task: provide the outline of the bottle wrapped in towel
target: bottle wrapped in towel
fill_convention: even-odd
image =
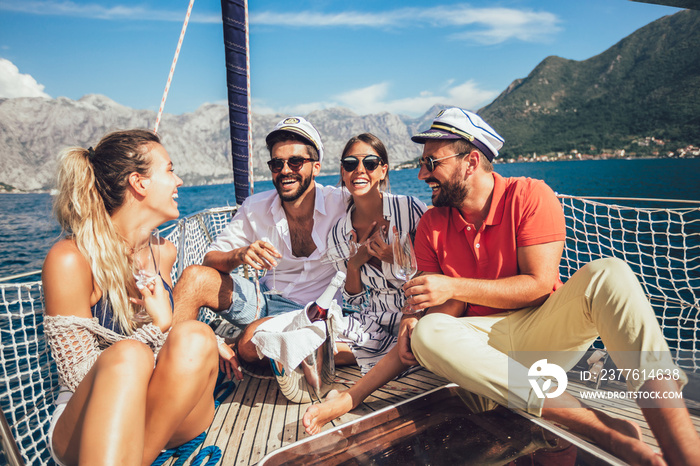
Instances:
[[[341,308],[334,300],[329,308],[327,321],[321,320],[312,323],[307,314],[308,309],[313,303],[308,304],[306,308],[280,315],[262,323],[255,331],[252,341],[256,346],[258,357],[267,357],[279,362],[290,371],[298,367],[302,360],[313,353],[326,339],[326,322],[327,322],[331,341],[335,342],[338,327],[342,318]]]
[[[324,342],[329,335],[334,346],[338,328],[342,319],[342,312],[340,307],[333,298],[340,287],[344,284],[345,274],[338,271],[327,289],[316,302],[310,303],[303,309],[277,316],[261,324],[255,331],[252,341],[256,346],[258,357],[266,357],[279,362],[289,371],[293,371],[308,356],[314,353]],[[328,336],[325,332],[328,327]]]

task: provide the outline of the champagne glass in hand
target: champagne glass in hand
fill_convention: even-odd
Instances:
[[[342,241],[332,246],[328,247],[322,256],[321,263],[325,265],[346,261],[356,255],[361,247],[366,244],[368,241],[358,244],[352,236],[346,241]]]
[[[394,262],[394,275],[398,278],[408,282],[417,272],[417,264],[410,234],[407,232],[400,233],[395,230],[393,245],[392,243]],[[408,304],[402,308],[402,312],[408,314],[412,314],[421,310],[415,310]]]
[[[275,226],[267,228],[266,235],[262,240],[269,243],[279,252],[281,248],[281,236],[279,235]],[[275,273],[276,267],[273,267],[272,270],[273,275],[273,279],[272,288],[264,292],[264,294],[273,295],[278,295],[283,293],[276,289],[276,277]],[[279,265],[280,258],[275,258],[275,259]]]
[[[363,246],[369,245],[372,240],[372,234],[362,242],[355,241],[357,240],[356,232],[353,231],[347,241],[342,241],[335,244],[334,246],[328,247],[322,256],[321,261],[322,264],[330,264],[349,260],[357,254]],[[380,234],[383,241],[388,243],[388,237],[385,229],[381,226]]]
[[[159,276],[159,261],[160,263],[159,250],[160,238],[158,230],[139,229],[137,239],[133,249],[132,271],[137,287],[141,289],[153,284]],[[150,322],[152,319],[143,306],[139,306],[131,319],[137,322]]]

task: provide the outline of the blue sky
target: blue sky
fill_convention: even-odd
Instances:
[[[456,2],[446,1],[287,1],[249,0],[253,111],[271,113],[304,114],[319,108],[342,106],[361,114],[385,111],[419,117],[436,102],[477,110],[490,102],[513,81],[524,77],[549,54],[579,61],[597,55],[640,27],[680,9],[623,0],[519,0]],[[83,0],[0,0],[0,97],[39,95],[77,99],[86,94],[103,94],[125,106],[157,111],[189,0],[116,0],[111,2]],[[204,103],[222,102],[226,97],[222,31],[219,0],[197,0],[194,7],[165,109],[168,114],[191,112]]]

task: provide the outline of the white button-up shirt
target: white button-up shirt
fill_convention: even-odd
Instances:
[[[283,258],[279,259],[275,274],[275,285],[284,297],[302,305],[315,301],[327,287],[335,273],[335,269],[332,263],[323,264],[321,260],[326,250],[330,230],[345,213],[348,195],[343,189],[316,184],[315,191],[314,221],[312,237],[317,249],[308,257],[297,257],[293,255],[288,222],[278,194],[275,189],[249,196],[243,203],[232,220],[218,236],[208,249],[224,252],[247,246],[257,240],[265,237],[270,227],[274,225],[283,245],[278,249]],[[272,273],[268,273],[261,281],[271,288]]]

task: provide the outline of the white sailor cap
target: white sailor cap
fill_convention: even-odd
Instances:
[[[429,139],[444,140],[465,139],[482,151],[491,162],[498,154],[498,150],[502,148],[505,140],[477,114],[460,108],[453,107],[440,111],[429,129],[415,135],[411,138],[413,142],[424,144]]]
[[[275,133],[281,131],[287,131],[295,133],[301,136],[312,144],[317,149],[319,156],[319,161],[322,161],[324,151],[320,135],[314,126],[304,118],[299,116],[292,117],[288,117],[280,121],[266,137],[266,142],[269,146],[270,137]]]

